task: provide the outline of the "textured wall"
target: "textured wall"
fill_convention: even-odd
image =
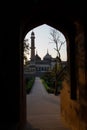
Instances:
[[[85,43],[84,36],[84,30],[80,23],[76,22],[75,24],[76,30],[75,42],[76,46],[76,74],[77,95],[77,99],[75,100],[71,100],[70,97],[70,81],[64,80],[62,85],[63,87],[63,89],[61,91],[61,111],[63,122],[71,128],[71,130],[87,130],[87,93],[86,89],[87,91],[86,84],[86,78],[85,73],[86,75],[85,64],[85,54],[84,41]],[[70,79],[68,74],[68,79]]]

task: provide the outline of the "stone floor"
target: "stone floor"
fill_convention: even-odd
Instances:
[[[36,77],[34,85],[30,94],[27,95],[27,121],[26,130],[69,130],[69,129],[65,127],[61,120],[60,109],[60,96],[56,96],[53,94],[48,94],[45,89],[41,82],[40,78],[38,77]]]

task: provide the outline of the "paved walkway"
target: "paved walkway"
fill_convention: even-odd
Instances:
[[[40,78],[36,77],[34,85],[30,94],[28,95],[27,96],[27,128],[25,129],[30,130],[67,130],[69,129],[65,128],[61,121],[60,114],[60,97],[58,96],[53,95],[55,94],[48,94],[45,89],[41,82]]]

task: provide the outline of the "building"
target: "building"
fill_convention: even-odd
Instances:
[[[45,73],[43,72],[51,71],[54,67],[56,63],[56,60],[57,58],[57,65],[59,62],[58,63],[59,59],[58,60],[57,57],[53,58],[49,53],[47,49],[47,52],[43,58],[43,60],[41,60],[41,58],[36,51],[36,56],[35,53],[35,47],[36,49],[35,44],[35,35],[33,31],[32,30],[31,37],[31,48],[30,46],[31,52],[31,58],[30,59],[26,64],[24,68],[24,73],[27,74],[33,74],[38,76],[42,76],[41,75]],[[64,66],[64,61],[62,62],[63,64]]]

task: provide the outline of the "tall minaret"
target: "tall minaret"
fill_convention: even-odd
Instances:
[[[31,61],[34,61],[35,59],[35,35],[33,31],[32,30],[31,37]]]

